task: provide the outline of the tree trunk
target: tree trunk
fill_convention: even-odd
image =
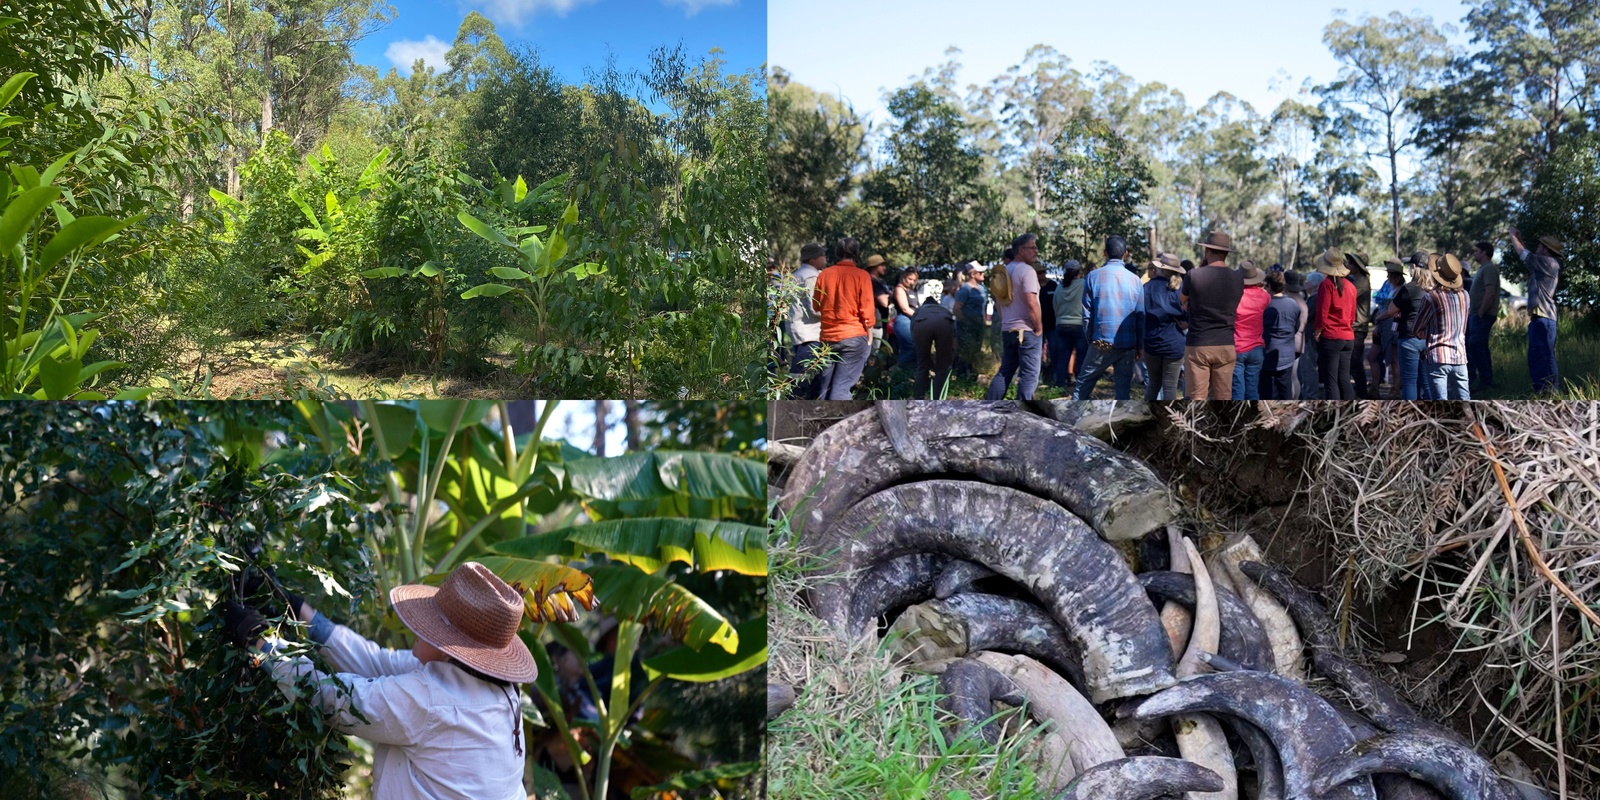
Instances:
[[[642,439],[639,420],[639,401],[635,400],[623,400],[624,409],[623,416],[626,433],[627,448],[631,452],[643,449]]]
[[[605,457],[606,451],[607,418],[609,413],[609,400],[595,400],[594,405],[595,426],[594,451],[597,457]]]
[[[1394,137],[1394,121],[1392,113],[1388,118],[1387,135],[1388,155],[1390,164],[1391,178],[1390,190],[1392,205],[1392,224],[1393,246],[1394,252],[1398,255],[1400,251],[1400,233],[1399,196],[1397,170],[1397,148]]]

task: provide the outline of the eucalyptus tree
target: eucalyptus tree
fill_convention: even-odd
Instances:
[[[1429,17],[1409,17],[1393,11],[1385,18],[1369,16],[1354,24],[1337,18],[1324,29],[1323,42],[1341,65],[1338,79],[1320,90],[1331,105],[1351,112],[1349,117],[1357,131],[1376,145],[1372,153],[1388,160],[1393,249],[1401,250],[1399,158],[1414,143],[1415,111],[1412,104],[1417,92],[1435,80],[1450,56],[1445,37]]]
[[[1509,119],[1506,127],[1516,134],[1518,154],[1537,163],[1554,153],[1564,132],[1600,129],[1600,10],[1592,0],[1478,0],[1464,18],[1474,44],[1480,46],[1472,60],[1494,77],[1487,85],[1493,108]]]
[[[780,67],[773,67],[768,80],[767,107],[768,116],[767,153],[768,230],[770,243],[780,258],[787,258],[803,240],[821,240],[856,185],[857,173],[865,164],[867,126],[846,99],[829,97],[795,81]]]

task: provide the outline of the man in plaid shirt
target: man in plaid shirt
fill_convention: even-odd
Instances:
[[[1468,295],[1463,289],[1463,271],[1459,260],[1453,255],[1433,255],[1431,267],[1437,286],[1426,295],[1412,334],[1425,340],[1424,356],[1428,383],[1431,387],[1432,400],[1470,400],[1465,342],[1468,308]]]

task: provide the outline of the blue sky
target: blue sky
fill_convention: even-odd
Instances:
[[[1094,61],[1108,61],[1140,82],[1160,81],[1182,92],[1193,108],[1224,89],[1249,102],[1263,115],[1297,92],[1303,81],[1330,82],[1339,69],[1321,42],[1322,31],[1338,8],[1347,9],[1350,19],[1399,11],[1459,25],[1466,9],[1460,0],[1217,0],[1208,3],[1191,0],[1031,0],[867,0],[769,0],[767,15],[769,63],[790,71],[795,79],[821,91],[843,95],[876,122],[885,120],[882,90],[902,87],[926,68],[943,64],[947,46],[962,48],[960,84],[985,83],[1020,61],[1029,46],[1043,42],[1072,58],[1074,67],[1088,73]],[[856,32],[845,44],[829,34],[830,29]],[[1463,45],[1467,38],[1458,32],[1452,40]],[[835,29],[827,21],[848,23]]]
[[[502,38],[512,45],[525,44],[538,48],[543,63],[568,82],[583,82],[586,68],[602,67],[609,49],[623,70],[645,67],[649,51],[658,46],[682,43],[691,56],[703,56],[713,47],[724,49],[725,71],[734,72],[761,67],[766,57],[766,0],[390,0],[397,12],[396,19],[386,28],[360,42],[355,49],[356,61],[385,70],[397,66],[406,75],[414,58],[421,57],[442,69],[443,57],[467,12],[478,10],[494,22]]]

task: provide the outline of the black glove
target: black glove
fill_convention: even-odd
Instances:
[[[246,567],[242,573],[243,578],[239,590],[240,597],[253,607],[265,613],[277,615],[281,608],[280,603],[287,599],[289,616],[299,620],[300,607],[305,602],[303,597],[285,590],[277,580],[274,569],[270,566],[264,571],[252,565]]]
[[[228,639],[236,645],[249,648],[269,626],[259,611],[231,600],[223,605],[223,630]]]

